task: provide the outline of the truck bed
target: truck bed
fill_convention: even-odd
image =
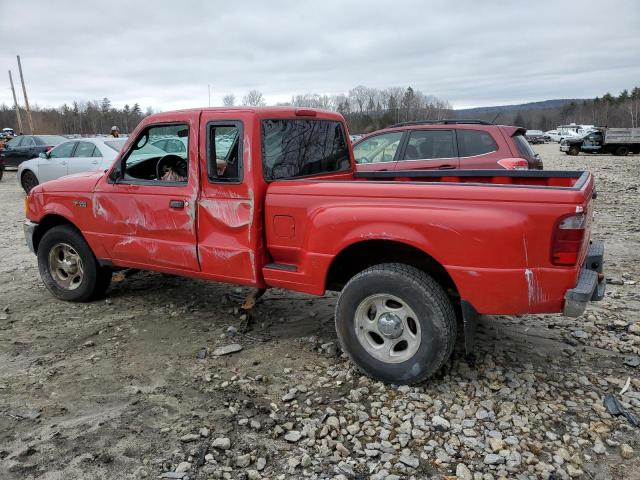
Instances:
[[[373,249],[381,241],[388,245],[406,245],[423,251],[444,268],[455,284],[462,298],[470,301],[481,314],[553,313],[561,311],[565,292],[575,285],[588,245],[583,246],[578,264],[571,267],[558,267],[551,263],[551,244],[559,219],[582,212],[591,219],[594,184],[591,173],[579,171],[460,171],[407,171],[358,173],[349,178],[323,179],[306,178],[274,182],[269,185],[265,203],[267,248],[275,265],[284,266],[280,271],[268,267],[262,270],[269,285],[285,287],[295,285],[298,290],[321,295],[325,289],[323,282],[334,258],[356,243],[368,241]]]

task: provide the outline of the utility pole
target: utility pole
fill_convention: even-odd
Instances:
[[[22,133],[23,131],[22,122],[16,95],[14,85],[12,79],[12,75],[10,70],[8,71],[9,75],[10,81],[14,102],[16,111],[18,126],[18,133]]]
[[[23,91],[28,121],[30,130],[30,134],[33,135],[34,133],[34,129],[33,124],[28,98],[25,84],[22,70],[21,65],[20,57],[18,54],[17,59],[19,70],[20,77]]]

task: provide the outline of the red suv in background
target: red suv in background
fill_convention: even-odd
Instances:
[[[438,169],[543,169],[541,157],[533,151],[525,136],[526,129],[513,126],[495,125],[489,122],[473,120],[441,120],[400,123],[370,134],[357,141],[353,146],[358,171],[413,170]]]

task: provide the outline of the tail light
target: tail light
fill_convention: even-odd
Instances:
[[[587,218],[582,207],[576,207],[576,214],[563,217],[557,222],[554,234],[552,245],[551,260],[552,264],[560,266],[572,266],[576,264],[585,239],[585,234],[587,223]]]
[[[502,168],[509,170],[525,170],[529,169],[529,166],[527,160],[520,158],[508,158],[506,159],[502,159],[497,162]]]

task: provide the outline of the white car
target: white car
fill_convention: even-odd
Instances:
[[[108,169],[127,139],[105,137],[103,138],[88,138],[76,139],[61,143],[46,153],[41,153],[40,156],[20,163],[17,173],[17,180],[27,193],[38,184],[64,176],[87,171],[99,171]]]

